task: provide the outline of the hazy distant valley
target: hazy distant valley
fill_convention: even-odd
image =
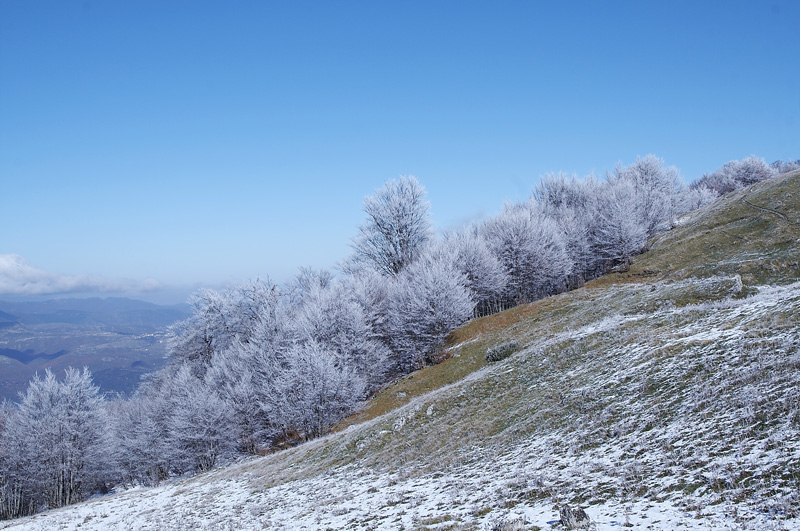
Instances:
[[[164,330],[170,324],[189,316],[189,306],[165,306],[124,298],[89,298],[85,299],[61,299],[38,302],[0,302],[0,399],[17,400],[19,391],[24,391],[33,375],[46,369],[59,372],[68,367],[89,367],[95,383],[105,393],[130,394],[138,385],[142,375],[160,368],[165,364]]]

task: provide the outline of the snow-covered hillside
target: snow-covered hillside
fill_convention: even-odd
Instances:
[[[600,530],[620,528],[628,522],[642,529],[800,529],[796,514],[800,505],[800,377],[800,283],[763,289],[748,298],[730,298],[739,287],[737,278],[725,278],[586,289],[561,296],[562,315],[538,316],[515,325],[516,335],[528,345],[508,360],[482,368],[461,381],[415,399],[395,412],[291,450],[251,460],[195,478],[150,489],[136,489],[2,525],[12,529],[483,529],[504,519],[524,522],[527,529],[548,529],[557,524],[560,505],[582,505]],[[687,293],[696,298],[707,293],[706,302],[679,305]]]
[[[651,250],[633,261],[628,271],[602,277],[576,290],[473,321],[451,334],[445,362],[414,372],[386,387],[358,415],[341,425],[340,431],[300,446],[152,488],[136,488],[23,519],[0,522],[0,528],[41,530],[62,529],[321,529],[560,529],[559,510],[565,507],[584,507],[595,529],[800,529],[800,201],[800,173],[796,172],[733,193],[692,215],[681,225],[651,241]],[[486,350],[514,343],[516,352],[500,362],[486,363]]]

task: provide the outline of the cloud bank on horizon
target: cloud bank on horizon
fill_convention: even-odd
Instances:
[[[24,257],[14,254],[0,254],[0,295],[49,295],[73,293],[99,292],[104,293],[145,292],[152,292],[161,289],[161,285],[154,279],[148,279],[141,281],[110,279],[98,276],[86,275],[73,275],[54,273],[42,270],[32,266]]]

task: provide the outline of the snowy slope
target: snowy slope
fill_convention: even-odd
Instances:
[[[391,414],[289,451],[249,461],[200,477],[152,489],[138,489],[2,525],[32,529],[340,529],[478,528],[514,514],[544,529],[558,518],[557,505],[582,502],[600,529],[612,529],[628,521],[655,529],[800,529],[796,516],[800,470],[800,394],[797,389],[800,349],[797,317],[800,313],[800,284],[764,288],[756,296],[675,307],[669,303],[656,311],[605,316],[578,328],[535,339],[521,352],[499,364],[486,367],[462,381],[419,398]],[[650,286],[620,286],[616,297],[597,298],[598,308],[608,310],[616,299],[665,300],[661,289],[680,294],[675,285],[658,284]]]
[[[377,417],[365,411],[365,421],[299,447],[264,457],[249,459],[209,474],[148,489],[139,488],[0,525],[4,529],[489,529],[502,521],[523,523],[525,529],[557,529],[560,506],[583,506],[599,530],[633,527],[637,529],[800,529],[800,310],[798,197],[800,176],[774,181],[779,199],[763,184],[713,207],[679,228],[693,244],[682,247],[672,234],[663,237],[623,275],[602,279],[581,289],[473,322],[453,335],[449,360],[390,386],[373,403],[405,403]],[[486,349],[513,339],[523,347],[508,359],[488,366],[482,359]],[[712,245],[714,259],[698,266],[692,254]],[[713,227],[724,227],[725,237],[714,239]],[[460,374],[449,381],[442,374]]]

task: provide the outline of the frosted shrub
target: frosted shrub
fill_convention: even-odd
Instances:
[[[518,342],[514,341],[505,343],[489,348],[486,353],[486,358],[487,362],[491,363],[500,361],[508,357],[519,350],[520,346]]]

